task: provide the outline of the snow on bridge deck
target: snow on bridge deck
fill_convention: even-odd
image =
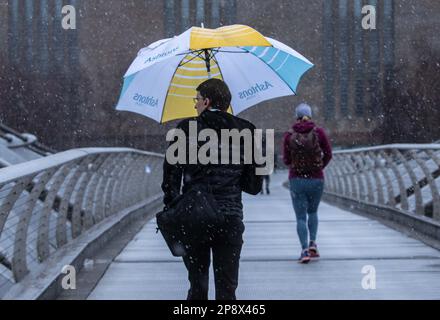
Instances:
[[[244,196],[245,218],[246,230],[244,236],[244,243],[240,265],[240,274],[237,299],[268,299],[294,300],[299,299],[440,299],[440,252],[379,223],[323,203],[319,210],[320,223],[318,234],[318,243],[322,258],[305,265],[296,263],[300,249],[289,191],[282,186],[286,178],[286,171],[272,175],[271,195]],[[172,257],[161,236],[155,232],[155,220],[148,222],[144,227],[113,262],[96,287],[89,296],[89,299],[140,299],[157,300],[168,299],[175,300],[185,299],[188,287],[187,272],[181,259]],[[374,266],[376,273],[376,290],[365,290],[362,286],[363,273],[362,268],[367,265]],[[210,299],[214,299],[214,285],[211,265],[210,286]]]

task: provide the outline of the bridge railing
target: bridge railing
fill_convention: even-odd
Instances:
[[[334,152],[334,158],[325,173],[327,182],[325,191],[330,194],[339,195],[361,202],[369,204],[376,204],[388,206],[398,210],[412,213],[416,215],[425,216],[440,222],[440,144],[397,144],[373,147],[339,151]]]
[[[56,251],[98,223],[115,214],[161,192],[160,187],[163,159],[162,155],[130,149],[113,149],[95,148],[93,149],[76,149],[5,168],[0,170],[0,293],[7,291],[10,287],[24,278],[33,267],[42,263]]]

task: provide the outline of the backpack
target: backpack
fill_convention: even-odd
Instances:
[[[289,148],[292,161],[290,166],[293,167],[298,174],[303,175],[307,175],[318,171],[322,169],[323,165],[322,150],[319,143],[319,139],[315,126],[310,132],[306,133],[298,133],[291,129],[289,132],[291,135],[289,142]]]

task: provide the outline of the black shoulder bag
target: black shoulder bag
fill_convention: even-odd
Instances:
[[[186,247],[192,243],[205,241],[211,236],[214,229],[224,223],[224,214],[218,211],[218,206],[212,192],[213,188],[208,184],[199,184],[195,183],[189,190],[175,198],[168,206],[166,210],[161,211],[156,214],[157,226],[158,224],[157,232],[160,231],[166,242],[173,256],[184,256],[186,253]],[[216,188],[220,188],[230,183],[234,179],[231,179]],[[202,172],[206,173],[208,167],[204,167]]]

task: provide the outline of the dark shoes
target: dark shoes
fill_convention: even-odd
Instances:
[[[319,258],[320,256],[317,246],[316,242],[312,241],[310,241],[309,248],[309,253],[311,258]]]
[[[301,254],[300,258],[298,260],[299,263],[306,264],[308,263],[312,260],[319,258],[320,256],[317,246],[316,242],[312,241],[310,241],[309,248],[302,251]]]
[[[311,259],[310,256],[308,249],[304,249],[306,250],[303,250],[299,259],[298,260],[299,263],[305,264],[309,263]]]

